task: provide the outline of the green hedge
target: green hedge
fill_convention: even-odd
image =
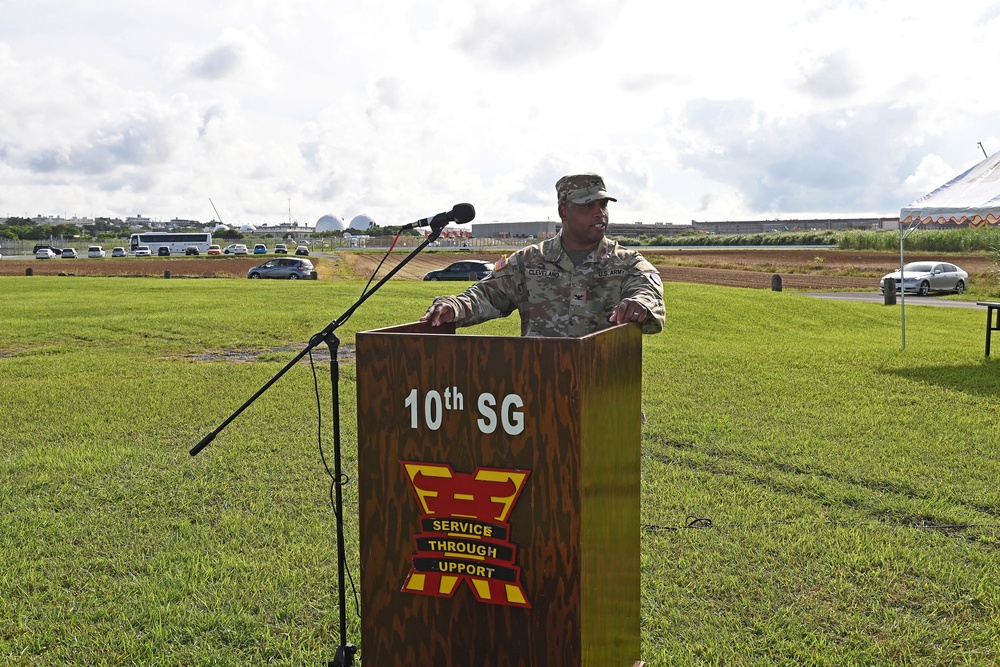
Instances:
[[[633,246],[703,246],[707,247],[756,246],[832,245],[845,250],[861,250],[890,252],[899,250],[899,232],[894,230],[878,231],[856,230],[827,231],[776,232],[749,234],[710,234],[686,233],[671,237],[661,235],[651,238],[646,236],[632,237],[616,237],[622,244]],[[1000,247],[1000,228],[962,229],[936,229],[916,228],[904,236],[904,249],[908,251],[947,252],[991,252]]]
[[[735,246],[777,246],[800,245],[837,245],[841,232],[831,231],[809,231],[807,232],[779,232],[725,235],[721,234],[704,235],[687,233],[672,237],[660,235],[652,238],[641,236],[637,238],[616,237],[616,239],[626,245],[681,246],[701,246],[712,247]]]
[[[990,251],[1000,245],[1000,229],[994,228],[971,229],[937,229],[915,228],[912,232],[904,233],[904,249],[911,251],[950,252],[967,252]],[[850,231],[843,232],[838,245],[842,249],[892,251],[899,249],[899,231]]]

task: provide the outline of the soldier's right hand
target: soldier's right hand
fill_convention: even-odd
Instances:
[[[434,303],[428,309],[424,315],[420,319],[421,322],[428,323],[433,326],[437,326],[454,321],[456,313],[450,305],[442,303]]]

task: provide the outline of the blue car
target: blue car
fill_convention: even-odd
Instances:
[[[257,255],[258,254],[267,254],[267,248],[265,244],[256,244],[253,250],[253,254]]]

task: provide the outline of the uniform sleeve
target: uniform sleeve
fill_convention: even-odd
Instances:
[[[642,333],[647,334],[659,333],[664,328],[665,320],[665,308],[662,284],[657,269],[648,260],[637,254],[634,262],[629,268],[622,289],[622,299],[629,298],[642,304],[650,314],[641,325]]]
[[[459,326],[470,326],[493,319],[510,315],[516,309],[518,296],[522,290],[520,277],[521,273],[514,262],[509,262],[485,279],[474,284],[459,295],[439,297],[433,303],[444,303],[450,305],[456,313],[455,324]]]

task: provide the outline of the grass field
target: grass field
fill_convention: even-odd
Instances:
[[[1000,366],[983,358],[983,310],[907,306],[907,349],[901,352],[899,308],[819,300],[793,293],[667,284],[668,330],[644,340],[644,399],[642,529],[642,657],[650,665],[990,665],[1000,663],[1000,459],[998,452]],[[195,459],[187,452],[357,298],[364,283],[42,277],[5,279],[0,324],[0,663],[32,665],[209,664],[313,664],[332,659],[337,644],[336,557],[329,485],[318,451],[313,376],[307,364],[298,365]],[[348,351],[356,331],[417,319],[433,295],[453,287],[400,280],[367,302],[339,332]],[[355,477],[355,368],[349,354],[340,365],[346,473]],[[349,564],[357,579],[356,485],[345,487]],[[477,327],[473,332],[517,335],[517,318]],[[359,642],[357,611],[349,602],[349,636]],[[319,367],[320,394],[328,397],[328,372]]]

